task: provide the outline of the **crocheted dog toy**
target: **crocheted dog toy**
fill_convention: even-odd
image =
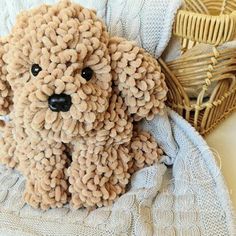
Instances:
[[[10,122],[1,122],[2,136],[0,143],[0,162],[12,168],[17,168],[26,178],[24,197],[25,201],[33,207],[45,209],[59,207],[70,202],[74,208],[110,205],[117,197],[124,193],[132,173],[139,169],[157,162],[162,152],[150,134],[141,131],[134,127],[134,123],[144,118],[152,119],[155,114],[163,112],[167,89],[160,67],[156,60],[133,42],[128,41],[122,38],[110,38],[102,21],[97,18],[95,12],[82,7],[69,1],[62,1],[52,6],[43,5],[36,9],[23,12],[19,15],[15,26],[8,37],[0,40],[0,111],[1,115],[9,114]]]

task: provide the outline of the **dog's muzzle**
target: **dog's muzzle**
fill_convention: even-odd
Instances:
[[[69,111],[72,104],[71,97],[70,95],[62,94],[53,94],[53,95],[49,97],[48,102],[49,108],[54,112],[67,112]]]

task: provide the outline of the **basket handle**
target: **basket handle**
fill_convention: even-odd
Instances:
[[[209,44],[217,46],[229,41],[233,40],[235,38],[236,28],[236,10],[230,14],[224,14],[217,16],[203,14],[191,12],[184,10],[179,10],[177,14],[176,20],[175,22],[173,31],[174,35],[178,36],[182,38],[188,39],[195,42]]]

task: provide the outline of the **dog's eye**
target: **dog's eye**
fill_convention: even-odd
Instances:
[[[88,80],[92,79],[93,75],[93,70],[89,67],[87,67],[83,69],[81,73],[81,75],[86,81],[90,81]]]
[[[37,76],[42,69],[38,64],[33,64],[31,68],[31,73],[32,71],[33,76]]]

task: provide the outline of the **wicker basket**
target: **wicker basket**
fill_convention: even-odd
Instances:
[[[194,126],[203,135],[210,131],[223,119],[232,111],[236,108],[236,48],[227,49],[223,49],[219,46],[235,38],[236,24],[236,0],[185,0],[186,4],[185,8],[178,12],[174,28],[174,35],[180,37],[182,46],[181,51],[183,55],[179,58],[173,61],[166,63],[161,59],[159,59],[165,73],[170,91],[168,97],[168,105],[174,109]],[[210,46],[210,51],[206,52],[198,51],[199,43]],[[191,98],[187,91],[189,87],[197,91],[197,95],[195,99]],[[187,52],[191,50],[191,54]]]

